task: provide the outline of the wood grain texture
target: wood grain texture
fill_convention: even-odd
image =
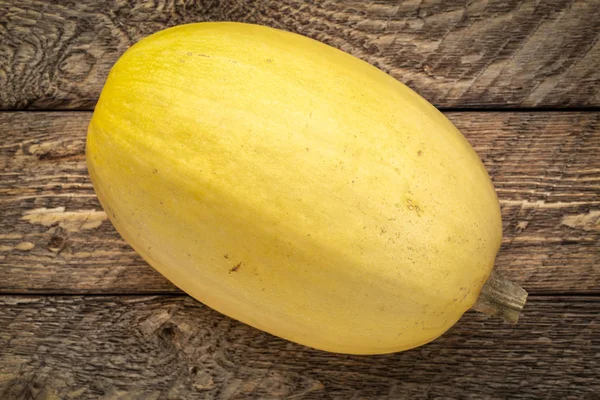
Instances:
[[[443,107],[573,107],[600,106],[600,23],[600,5],[598,1],[574,0],[570,1],[496,0],[407,1],[399,2],[349,0],[341,1],[261,0],[144,1],[136,0],[53,2],[34,0],[15,1],[0,0],[0,109],[92,109],[111,66],[128,47],[145,36],[173,25],[202,21],[239,21],[263,24],[303,34],[334,46],[366,60],[406,83],[436,105]]]
[[[530,300],[518,325],[505,325],[475,313],[468,313],[449,332],[430,344],[402,353],[378,356],[350,356],[321,352],[282,340],[230,319],[185,296],[149,297],[132,296],[74,297],[8,297],[0,297],[0,398],[5,399],[259,399],[450,399],[596,399],[600,389],[600,335],[600,298],[535,298]]]
[[[151,268],[121,239],[107,219],[94,193],[87,173],[84,154],[86,129],[91,114],[86,112],[44,112],[0,112],[0,130],[3,138],[0,151],[0,293],[150,293],[173,292],[178,290]],[[490,172],[501,201],[504,223],[504,240],[497,261],[498,268],[506,277],[520,284],[532,294],[599,293],[600,281],[600,113],[519,113],[459,112],[447,114],[475,147]]]

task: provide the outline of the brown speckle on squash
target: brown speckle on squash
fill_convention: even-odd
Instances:
[[[229,272],[230,273],[236,272],[241,267],[243,263],[241,262],[239,262],[239,263],[233,266]]]

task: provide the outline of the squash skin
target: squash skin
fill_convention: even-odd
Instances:
[[[502,235],[501,213],[495,191],[483,164],[461,133],[435,108],[409,88],[374,67],[343,52],[303,36],[255,25],[235,23],[197,23],[163,30],[133,45],[117,62],[110,73],[89,126],[86,151],[89,172],[99,200],[119,233],[148,263],[185,292],[223,314],[290,341],[326,351],[355,354],[380,354],[406,350],[429,342],[444,333],[473,305],[492,270]]]

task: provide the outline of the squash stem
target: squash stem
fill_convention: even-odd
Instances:
[[[519,286],[503,277],[503,276],[494,270],[484,285],[478,298],[472,309],[490,316],[496,316],[501,318],[506,322],[514,324],[518,321],[521,312],[525,304],[528,293]]]

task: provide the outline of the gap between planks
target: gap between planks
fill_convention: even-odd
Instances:
[[[144,291],[136,292],[95,292],[86,290],[65,292],[57,291],[33,291],[29,292],[25,291],[12,291],[3,289],[0,296],[29,297],[190,297],[188,294],[182,291],[169,292],[165,291],[161,292]],[[589,298],[600,297],[600,291],[583,293],[573,292],[536,292],[528,293],[528,299],[534,298],[538,299],[571,297],[578,298]]]
[[[470,112],[483,113],[489,112],[490,113],[573,113],[600,112],[600,106],[584,107],[562,107],[558,108],[550,107],[542,107],[538,108],[532,107],[505,108],[497,107],[487,107],[484,105],[480,107],[436,107],[439,111],[444,113],[449,112],[462,112],[466,113]],[[68,109],[54,109],[17,109],[13,110],[9,109],[0,109],[0,113],[7,113],[5,114],[16,113],[89,113],[94,111],[94,108]]]

